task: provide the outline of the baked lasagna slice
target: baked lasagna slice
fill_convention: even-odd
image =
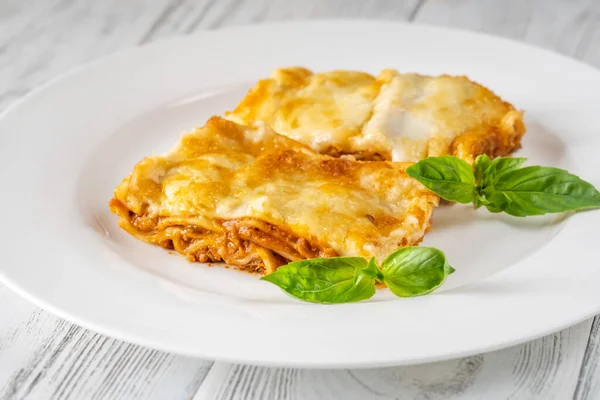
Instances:
[[[225,115],[229,120],[246,125],[262,121],[272,126],[275,131],[306,144],[319,153],[333,156],[352,155],[357,159],[374,160],[415,161],[431,156],[453,154],[471,163],[478,154],[486,154],[492,157],[506,155],[520,147],[520,140],[525,131],[521,112],[486,88],[462,76],[427,76],[415,74],[402,74],[392,70],[384,70],[376,77],[365,73],[339,70],[316,73],[304,68],[296,67],[275,70],[269,79],[260,80],[235,109]]]
[[[264,124],[258,122],[250,128],[214,116],[205,126],[183,136],[175,147],[166,155],[149,157],[140,161],[116,189],[109,208],[120,217],[120,226],[134,237],[184,254],[190,261],[211,262],[224,262],[250,272],[268,273],[291,261],[317,257],[350,256],[376,257],[380,260],[399,247],[417,244],[429,228],[431,214],[439,199],[419,183],[405,174],[406,164],[400,163],[355,161],[318,154],[305,145],[277,133]]]

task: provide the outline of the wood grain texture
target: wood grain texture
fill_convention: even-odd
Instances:
[[[594,318],[584,357],[582,363],[574,397],[577,400],[591,400],[600,398],[600,315]]]
[[[421,366],[367,370],[321,371],[250,367],[205,361],[176,356],[117,341],[72,325],[39,309],[0,286],[0,399],[190,399],[199,387],[196,399],[398,399],[540,399],[599,399],[600,321],[589,321],[548,337],[519,346],[478,356]],[[0,111],[36,86],[76,66],[124,48],[170,36],[225,26],[275,20],[342,17],[355,17],[414,21],[483,31],[530,42],[600,66],[600,2],[595,0],[203,0],[3,0],[0,4]]]
[[[300,399],[335,399],[346,400],[379,399],[418,399],[439,400],[462,399],[566,399],[571,398],[576,386],[578,374],[590,327],[589,321],[565,331],[522,345],[490,353],[454,360],[417,366],[362,370],[307,370],[267,368],[216,363],[210,371],[194,400],[255,399],[279,399],[283,400]]]
[[[339,18],[343,17],[368,18],[394,20],[408,20],[419,4],[420,0],[377,0],[373,1],[357,0],[305,0],[299,1],[277,0],[181,0],[172,2],[167,11],[152,28],[146,40],[152,40],[158,37],[170,35],[174,33],[188,33],[200,29],[211,29],[235,25],[273,21],[324,18]]]
[[[414,22],[480,31],[523,41],[563,53],[600,67],[600,1],[594,0],[442,0],[427,0],[415,16]]]
[[[0,399],[157,399],[188,399],[192,397],[209,369],[212,362],[173,355],[129,344],[94,333],[69,323],[29,304],[5,288],[0,286],[0,303],[2,307],[0,333]]]
[[[2,0],[0,20],[0,108],[3,108],[35,87],[51,78],[72,68],[123,48],[137,44],[152,24],[161,14],[165,6],[164,2],[137,0],[119,1],[121,0],[86,1],[64,0]]]

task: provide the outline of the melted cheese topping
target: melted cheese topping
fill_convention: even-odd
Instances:
[[[360,162],[319,155],[306,146],[276,133],[264,125],[244,127],[214,116],[204,127],[184,136],[167,155],[146,158],[137,164],[130,175],[115,190],[115,201],[135,215],[176,220],[181,225],[199,225],[206,229],[219,230],[223,221],[250,218],[266,222],[292,232],[296,236],[335,250],[340,255],[375,256],[380,260],[399,247],[419,242],[428,228],[432,210],[438,203],[438,198],[403,172],[406,165],[383,162]]]
[[[349,154],[366,159],[390,159],[394,161],[417,161],[426,157],[451,153],[471,162],[478,155],[484,153],[491,156],[506,155],[520,146],[520,140],[525,131],[521,113],[486,88],[461,76],[426,76],[415,74],[401,74],[392,70],[384,70],[376,77],[361,72],[345,71],[333,71],[315,74],[304,68],[275,69],[270,79],[261,80],[232,112],[226,113],[226,118],[246,125],[259,120],[270,125],[278,132],[306,144],[318,152],[335,156]]]

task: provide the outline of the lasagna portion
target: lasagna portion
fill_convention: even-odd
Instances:
[[[416,161],[431,156],[453,154],[471,163],[478,154],[486,154],[492,157],[506,155],[518,148],[525,129],[521,112],[486,88],[462,76],[427,76],[409,73],[404,74],[391,70],[383,70],[377,77],[361,72],[337,70],[315,74],[306,68],[294,67],[274,70],[270,79],[260,80],[234,110],[226,113],[225,117],[235,122],[248,125],[256,121],[262,121],[272,126],[275,131],[310,146],[314,151],[336,157],[350,155],[357,159],[371,160]]]
[[[224,262],[250,272],[269,273],[291,261],[317,257],[348,256],[376,257],[380,261],[397,248],[417,244],[429,228],[431,214],[440,199],[404,172],[407,163],[363,162],[318,154],[307,146],[275,132],[263,123],[257,123],[250,127],[242,126],[218,117],[212,117],[205,126],[183,136],[175,147],[164,156],[151,156],[140,161],[116,189],[109,206],[120,218],[120,227],[138,239],[178,251],[192,261],[209,262]]]

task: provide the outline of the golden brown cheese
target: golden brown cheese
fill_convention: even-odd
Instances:
[[[376,77],[360,72],[337,70],[316,74],[305,68],[295,67],[275,70],[270,79],[260,80],[233,111],[226,113],[226,118],[241,124],[250,124],[255,121],[262,121],[272,126],[275,131],[308,145],[317,152],[334,156],[349,154],[359,159],[405,161],[416,161],[431,156],[453,154],[471,163],[478,154],[487,154],[491,157],[505,155],[518,148],[525,129],[521,112],[486,88],[462,76],[426,76],[415,74],[401,74],[392,70],[384,70]]]
[[[120,224],[127,231],[140,239],[179,251],[191,260],[206,261],[223,261],[251,271],[270,272],[278,266],[297,259],[341,255],[383,258],[397,248],[418,243],[429,227],[430,215],[440,199],[404,173],[406,164],[398,163],[353,161],[317,154],[305,145],[278,134],[263,124],[245,127],[214,116],[204,127],[184,136],[167,155],[146,158],[137,164],[130,175],[116,189],[110,208],[121,217]]]

